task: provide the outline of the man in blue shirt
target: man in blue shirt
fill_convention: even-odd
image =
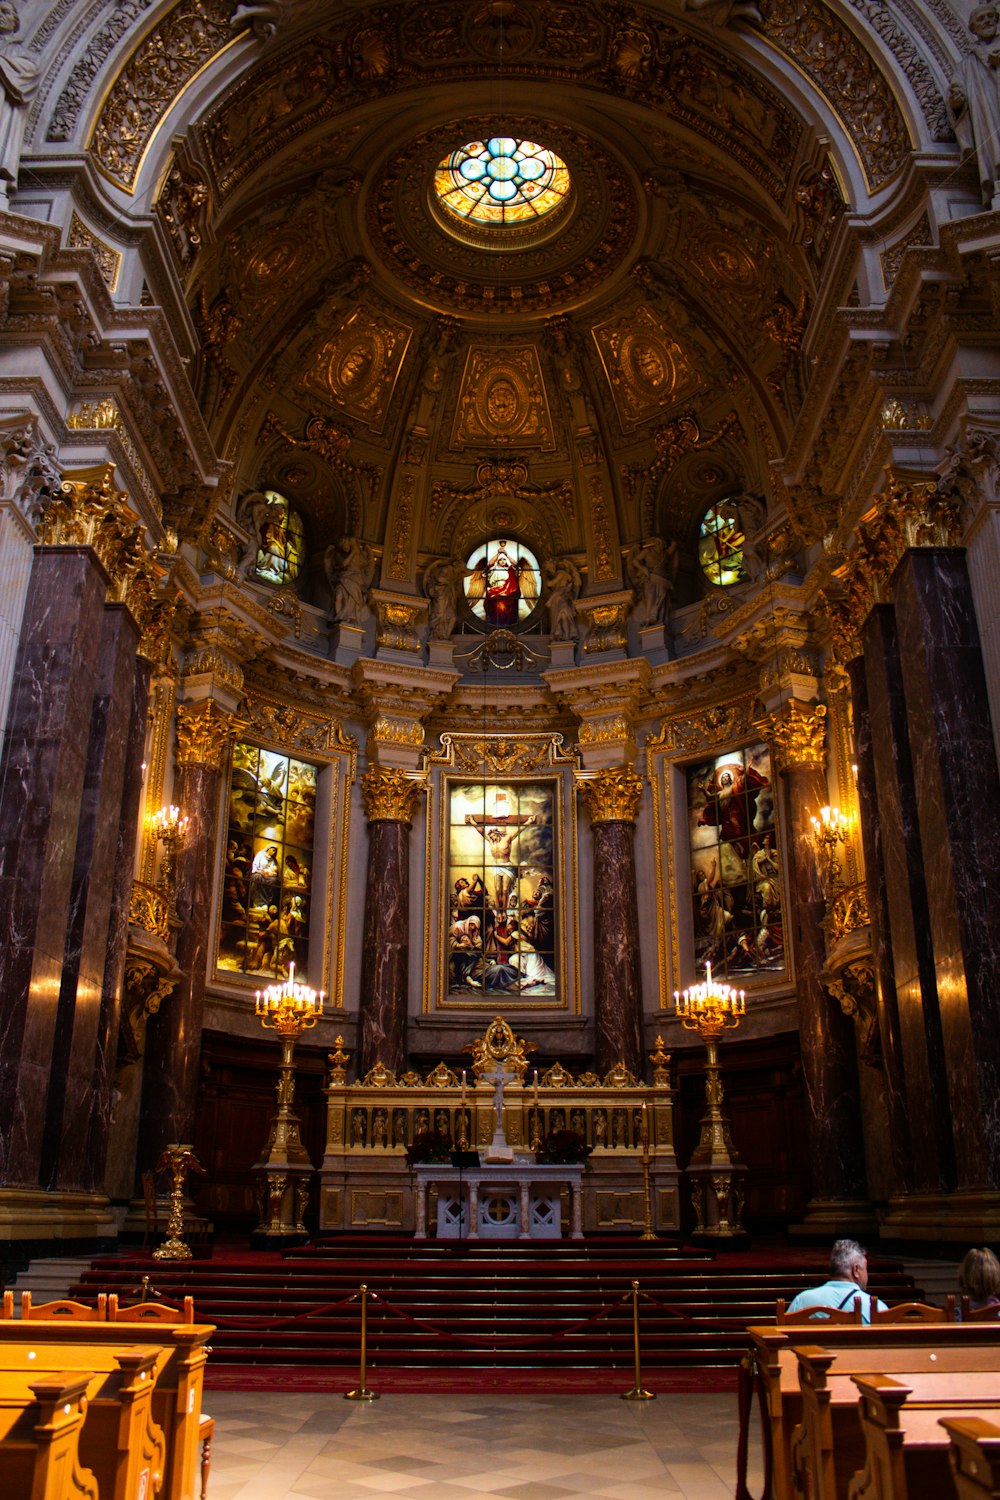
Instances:
[[[880,1311],[886,1311],[886,1304],[866,1293],[868,1278],[867,1254],[864,1248],[854,1240],[842,1239],[834,1243],[830,1256],[830,1279],[820,1286],[800,1292],[786,1308],[789,1314],[816,1308],[815,1318],[822,1319],[825,1315],[822,1309],[853,1309],[854,1303],[859,1299],[862,1307],[862,1323],[870,1323],[873,1303]]]

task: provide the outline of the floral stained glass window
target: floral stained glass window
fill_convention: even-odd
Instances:
[[[552,151],[534,142],[507,137],[493,137],[488,140],[469,142],[451,153],[439,164],[434,177],[434,192],[445,209],[459,219],[497,228],[533,223],[561,205],[569,192],[570,176],[566,164]]]
[[[509,782],[452,785],[449,790],[448,875],[449,922],[447,938],[448,994],[498,1002],[503,994],[513,999],[554,999],[557,990],[555,854],[553,843],[554,793],[550,783]]]
[[[701,523],[698,546],[699,560],[703,571],[710,582],[723,588],[749,579],[744,563],[745,536],[736,500],[725,499],[708,509]]]
[[[234,747],[218,950],[218,970],[280,978],[287,978],[290,961],[304,978],[307,973],[317,767],[243,742]]]
[[[495,538],[475,548],[466,559],[464,586],[466,601],[475,616],[491,628],[514,628],[534,611],[539,601],[540,569],[536,556],[524,545],[501,538]]]
[[[735,980],[785,968],[785,951],[782,884],[774,810],[774,793],[770,755],[767,745],[760,744],[727,753],[687,768],[688,818],[692,886],[696,969],[703,976],[708,961],[717,975],[729,975]]]
[[[302,520],[298,513],[290,507],[285,497],[276,492],[268,490],[263,492],[268,504],[260,531],[260,543],[254,576],[261,581],[281,585],[292,582],[298,575],[304,562],[305,546]]]

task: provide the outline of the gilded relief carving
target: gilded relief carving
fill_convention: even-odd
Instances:
[[[766,35],[811,79],[841,116],[855,144],[871,185],[876,188],[889,179],[901,166],[911,145],[905,121],[886,79],[860,41],[827,7],[804,8],[797,0],[767,0],[763,9]]]
[[[116,287],[122,259],[121,254],[103,241],[73,211],[71,218],[68,244],[72,248],[88,248],[94,252],[102,277],[112,293]]]
[[[533,447],[548,451],[554,448],[552,425],[537,350],[534,345],[494,347],[469,349],[463,374],[451,442],[452,449],[488,443],[515,443],[520,447]]]
[[[596,327],[593,334],[616,404],[623,427],[628,428],[655,415],[666,406],[689,397],[698,390],[702,382],[690,359],[648,307],[641,307]]]
[[[138,46],[112,86],[89,143],[97,163],[112,180],[126,190],[132,190],[146,146],[160,120],[178,94],[212,56],[230,41],[229,17],[233,8],[229,0],[182,0]]]
[[[562,734],[541,733],[512,736],[500,735],[441,734],[439,751],[429,756],[428,765],[440,764],[462,772],[475,773],[487,772],[499,776],[529,773],[559,765],[578,763],[574,753],[563,749]]]
[[[328,754],[342,750],[356,752],[357,744],[353,737],[345,733],[340,718],[314,715],[251,691],[245,695],[234,721],[234,731],[240,738],[275,744],[287,750]]]
[[[412,328],[398,321],[360,307],[353,310],[325,343],[308,358],[304,386],[326,397],[378,432],[383,427],[393,389],[412,334]]]

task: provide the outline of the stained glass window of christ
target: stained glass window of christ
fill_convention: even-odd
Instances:
[[[469,554],[465,564],[464,588],[466,601],[473,614],[491,628],[514,628],[534,611],[538,603],[540,591],[540,567],[535,554],[522,544],[502,538],[495,538],[478,546]]]
[[[782,881],[775,815],[771,759],[768,747],[761,744],[722,754],[686,769],[696,971],[703,975],[708,961],[715,973],[739,979],[786,968]]]
[[[218,970],[285,979],[292,960],[299,974],[320,987],[319,976],[308,976],[309,930],[317,772],[314,765],[242,742],[235,744],[230,788],[217,963]]]
[[[505,996],[513,1000],[552,999],[557,993],[556,899],[553,826],[554,790],[549,782],[490,782],[450,785],[447,794],[448,820],[448,924],[446,950],[449,995],[500,1001]]]

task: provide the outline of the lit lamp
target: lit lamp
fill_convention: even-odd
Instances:
[[[838,847],[846,842],[851,828],[851,820],[836,807],[824,806],[819,809],[819,817],[812,816],[813,838],[818,851],[825,862],[825,877],[827,902],[832,903],[839,885],[841,869],[837,856]]]
[[[325,994],[296,979],[292,962],[287,980],[267,986],[256,994],[256,1013],[264,1029],[276,1032],[283,1045],[276,1108],[264,1154],[253,1170],[260,1173],[262,1208],[260,1222],[252,1237],[252,1244],[272,1246],[299,1242],[308,1237],[303,1220],[313,1166],[302,1144],[299,1120],[292,1107],[294,1096],[294,1047],[302,1032],[315,1027],[323,1011]]]
[[[723,1112],[723,1088],[718,1058],[718,1040],[724,1031],[736,1029],[746,1012],[745,993],[714,979],[708,962],[705,981],[675,994],[675,1010],[684,1029],[698,1032],[706,1045],[706,1112],[700,1124],[700,1137],[687,1171],[692,1181],[692,1201],[698,1218],[694,1234],[716,1239],[741,1237],[744,1233],[741,1221],[746,1167],[740,1163],[734,1149],[729,1124]]]
[[[161,883],[168,905],[168,919],[171,926],[179,926],[176,904],[176,878],[177,852],[184,842],[190,821],[175,804],[159,808],[150,818],[149,823],[154,837],[163,844],[163,859]]]

